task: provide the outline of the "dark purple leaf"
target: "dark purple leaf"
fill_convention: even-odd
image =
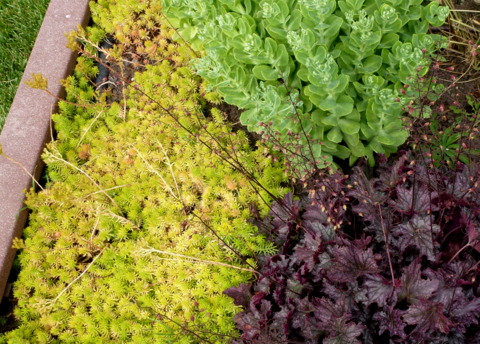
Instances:
[[[471,246],[477,251],[480,252],[480,224],[478,221],[471,219],[466,219],[466,228],[468,237],[468,241]]]
[[[304,262],[305,266],[309,271],[314,269],[315,265],[319,263],[319,256],[322,252],[322,240],[321,233],[317,232],[307,232],[304,237],[302,245],[298,245],[295,249],[295,254],[299,261]]]
[[[478,166],[473,165],[469,167],[469,166],[464,165],[461,171],[455,174],[455,179],[453,183],[449,183],[447,187],[447,192],[457,199],[464,199],[467,201],[474,201],[478,202],[478,191],[479,183],[475,184],[478,180]]]
[[[342,317],[343,318],[334,319],[328,331],[331,334],[322,342],[325,344],[362,344],[358,338],[363,332],[365,326],[357,324]]]
[[[440,303],[423,300],[410,306],[407,310],[403,317],[404,321],[408,324],[418,326],[414,329],[416,333],[425,333],[431,331],[439,331],[448,335],[453,324],[443,313],[444,311],[444,305]]]
[[[312,302],[315,308],[314,314],[316,318],[320,321],[320,326],[325,329],[329,327],[331,322],[335,320],[343,317],[347,314],[348,310],[346,305],[346,301],[344,297],[337,298],[334,302],[327,298],[323,297],[321,298],[313,298]]]
[[[328,223],[328,214],[326,214],[325,209],[322,203],[323,202],[318,202],[317,200],[313,201],[309,198],[309,200],[308,198],[309,204],[306,208],[304,215],[303,213],[303,218],[305,222],[309,222],[310,224],[323,225]]]
[[[406,299],[412,304],[418,300],[430,298],[434,292],[438,290],[439,286],[439,280],[423,279],[421,275],[420,266],[419,260],[417,259],[411,263],[408,267],[402,269],[402,274],[400,278],[401,284],[399,289],[398,296],[399,300]]]
[[[449,308],[451,317],[465,328],[473,324],[479,324],[480,316],[480,298],[477,297],[470,301],[465,298],[457,297]]]
[[[377,261],[381,259],[381,257],[374,254],[372,248],[365,249],[365,242],[357,240],[352,243],[352,242],[345,241],[343,246],[334,247],[331,251],[333,265],[328,274],[329,278],[333,281],[338,282],[353,282],[360,276],[366,274],[375,274],[378,270]]]
[[[392,230],[393,235],[399,237],[398,242],[399,247],[403,252],[408,246],[412,245],[419,249],[420,254],[424,255],[431,261],[435,261],[435,253],[437,248],[433,240],[433,236],[439,232],[440,228],[437,224],[432,224],[432,219],[431,215],[427,215],[423,216],[415,215],[408,223],[399,225]]]
[[[258,337],[262,329],[260,328],[258,320],[252,313],[247,313],[243,312],[238,314],[233,318],[238,327],[243,333],[241,339],[250,341]]]
[[[363,171],[359,168],[354,168],[354,172],[351,177],[351,188],[347,195],[352,197],[358,200],[358,205],[354,206],[353,210],[366,221],[373,224],[379,223],[379,209],[378,205],[383,204],[388,197],[385,193],[377,191],[374,185],[376,180],[368,180]]]
[[[251,299],[252,295],[250,291],[250,285],[247,285],[242,283],[237,287],[232,287],[224,291],[223,293],[228,296],[234,299],[234,304],[238,306],[242,306],[243,308],[247,308]]]
[[[276,236],[275,243],[283,243],[289,237],[292,226],[290,224],[298,219],[299,215],[299,203],[297,200],[293,200],[293,197],[291,193],[287,193],[281,201],[274,202],[271,208],[269,215],[271,218],[271,225],[273,228],[271,229]]]
[[[364,283],[367,291],[367,295],[371,303],[376,302],[381,308],[387,304],[387,301],[391,301],[395,297],[394,291],[393,284],[382,276],[378,274],[368,274]]]
[[[379,326],[379,334],[382,335],[385,331],[389,332],[391,336],[398,336],[402,339],[405,335],[404,329],[406,325],[402,318],[405,313],[406,312],[401,310],[395,309],[387,309],[378,312],[374,314],[373,319],[378,322]]]
[[[260,305],[267,295],[266,293],[262,292],[257,292],[251,299],[250,304],[250,308],[253,309],[257,308]]]
[[[367,291],[362,285],[362,288],[356,280],[355,282],[351,283],[348,284],[348,288],[346,292],[348,302],[353,306],[350,308],[356,309],[360,308],[357,305],[363,304],[368,306],[371,302],[367,296]]]
[[[384,187],[389,189],[393,189],[399,184],[403,182],[407,175],[407,172],[411,170],[408,166],[410,158],[408,154],[403,154],[391,165],[387,164],[386,161],[384,163],[380,163],[378,169],[380,171],[379,175],[379,179]]]
[[[436,333],[432,333],[431,337],[428,340],[428,344],[474,344],[474,343],[470,341],[466,342],[464,334],[455,331],[451,331],[448,335],[437,332]]]
[[[437,196],[436,192],[432,192],[428,190],[426,186],[421,186],[416,182],[415,187],[408,189],[402,186],[397,186],[396,190],[397,198],[394,200],[390,200],[389,203],[395,210],[405,214],[428,214],[432,211],[437,210],[437,207],[434,202]]]

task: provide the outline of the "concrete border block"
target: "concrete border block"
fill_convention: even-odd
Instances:
[[[20,84],[0,136],[0,143],[4,153],[19,163],[32,175],[38,179],[43,169],[43,164],[40,157],[46,143],[51,138],[51,114],[56,111],[57,100],[43,91],[31,89],[24,83],[30,78],[32,73],[42,73],[49,80],[49,90],[58,97],[63,98],[65,92],[59,81],[72,73],[75,64],[76,54],[66,47],[67,41],[65,35],[76,29],[78,25],[87,26],[90,16],[88,0],[51,0],[26,67]],[[22,167],[0,155],[0,296],[3,296],[8,277],[12,266],[16,251],[11,248],[12,242],[15,237],[20,237],[26,222],[28,213],[24,208],[24,191],[32,186],[32,180]]]

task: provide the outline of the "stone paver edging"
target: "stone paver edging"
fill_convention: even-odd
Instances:
[[[86,26],[90,17],[88,5],[89,0],[51,0],[30,56],[21,81],[2,131],[0,135],[0,143],[4,153],[19,163],[32,175],[36,178],[40,176],[43,166],[40,156],[46,143],[50,138],[51,124],[50,116],[56,109],[56,99],[43,91],[31,89],[24,82],[30,78],[32,73],[42,73],[49,81],[49,90],[59,97],[64,97],[64,90],[59,81],[72,73],[75,64],[76,54],[66,47],[67,40],[65,34],[76,29],[78,25]],[[32,186],[32,179],[23,168],[0,155],[0,303],[4,292],[16,251],[11,248],[13,239],[20,236],[25,225],[27,217],[27,212],[24,208],[24,191]]]

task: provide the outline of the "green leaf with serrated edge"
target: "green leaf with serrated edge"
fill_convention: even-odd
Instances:
[[[333,142],[336,143],[342,142],[343,136],[339,128],[337,127],[333,127],[327,134],[328,141],[329,140]]]
[[[359,139],[359,134],[354,134],[356,135],[345,135],[343,136],[346,143],[351,152],[351,154],[357,157],[363,157],[365,154],[365,148],[363,144]]]
[[[374,103],[374,99],[372,98],[368,100],[368,103],[366,111],[366,119],[369,126],[374,123],[378,122],[378,118],[377,114],[373,109]],[[371,128],[375,130],[374,126],[373,128],[372,126]]]
[[[341,95],[336,101],[336,102],[331,112],[337,116],[342,117],[340,116],[345,116],[351,113],[353,109],[354,102],[352,98],[348,96],[344,95]]]
[[[283,18],[287,18],[290,13],[290,9],[286,1],[282,0],[276,0],[276,4],[280,7],[280,16],[281,16],[283,20]]]
[[[374,136],[382,127],[382,124],[378,121],[376,122],[367,122],[368,127],[374,132]]]
[[[386,132],[390,132],[395,133],[403,130],[402,120],[396,116],[387,116],[383,119],[382,123],[384,123],[384,127],[383,128]]]
[[[359,122],[347,119],[341,118],[338,122],[339,127],[343,133],[351,135],[358,134],[358,133],[360,129],[360,124]]]
[[[378,154],[384,154],[385,152],[383,145],[374,139],[370,143],[369,141],[368,147],[369,147],[375,152]]]
[[[287,43],[286,37],[287,33],[286,30],[281,27],[269,25],[266,28],[271,37],[272,37],[278,41],[283,43]]]
[[[240,120],[242,124],[252,125],[256,129],[252,131],[255,131],[259,129],[257,125],[258,125],[259,120],[258,119],[260,112],[260,110],[256,108],[252,108],[242,112],[240,116]]]
[[[324,138],[324,127],[316,124],[314,124],[311,134],[311,140],[317,142],[319,142],[323,140]]]
[[[343,24],[344,23],[342,18],[333,15],[326,19],[327,27],[327,29],[322,32],[321,31],[320,40],[321,38],[320,44],[324,45],[328,47],[333,43],[338,36],[340,29]]]
[[[334,97],[330,96],[323,98],[322,98],[314,96],[310,98],[312,102],[316,105],[322,110],[326,111],[330,111],[332,112],[336,105],[336,100]],[[317,103],[318,99],[319,100],[321,101]]]
[[[308,52],[302,51],[294,51],[294,55],[297,61],[301,63],[302,65],[306,65],[309,56]],[[307,78],[305,81],[308,80]]]
[[[361,10],[364,3],[364,0],[347,0],[345,1],[339,1],[338,4],[343,13],[347,13],[348,10],[355,12],[357,12]]]
[[[263,64],[267,63],[269,62],[267,58],[263,56],[251,55],[246,53],[242,50],[238,49],[233,49],[233,54],[238,63],[239,62],[252,65]]]
[[[331,152],[331,154],[341,159],[347,159],[351,154],[350,150],[346,147],[340,144],[337,144],[335,150]]]
[[[335,127],[339,125],[339,118],[336,116],[332,114],[329,115],[322,118],[321,123],[328,126]]]
[[[268,55],[273,56],[276,54],[277,50],[277,43],[272,38],[268,37],[265,40],[265,44],[264,42],[265,49]]]
[[[300,10],[296,9],[295,10],[294,9],[290,15],[290,18],[287,24],[287,30],[290,31],[294,31],[300,28],[302,17]]]
[[[344,93],[345,89],[348,87],[349,81],[350,79],[348,75],[339,75],[336,79],[328,83],[325,87],[321,86],[312,85],[312,89],[321,91],[322,93],[325,92],[334,97],[339,94]]]
[[[360,133],[362,137],[363,140],[369,140],[375,135],[375,131],[370,128],[367,123],[363,122],[361,123],[360,124]]]
[[[274,65],[278,68],[276,69],[282,70],[282,74],[284,70],[289,70],[289,62],[291,61],[290,56],[288,53],[287,49],[284,44],[279,44],[277,50],[277,58],[274,62]],[[289,72],[287,75],[290,74]]]
[[[226,102],[234,105],[240,108],[244,108],[249,102],[249,98],[244,94],[241,92],[232,89],[224,88],[223,90],[219,90],[224,98]]]
[[[365,148],[365,156],[367,160],[369,166],[372,167],[375,165],[375,160],[374,155],[372,149],[368,146],[366,147]]]
[[[313,154],[315,157],[317,159],[321,157],[323,152],[322,151],[322,146],[319,144],[313,144],[312,147]]]
[[[256,65],[253,69],[252,71],[254,76],[260,80],[269,81],[277,80],[280,76],[279,72],[269,66],[265,65]]]
[[[247,76],[246,72],[244,68],[235,68],[234,71],[233,79],[237,81],[240,84],[246,84]]]
[[[378,71],[381,67],[383,61],[381,56],[375,55],[373,55],[366,58],[366,59],[362,61],[362,66],[358,69],[364,73],[374,73]]]
[[[376,140],[383,145],[392,145],[396,142],[395,141],[392,136],[386,133],[382,131],[383,132],[379,132],[376,137]]]
[[[343,119],[346,119],[354,121],[359,123],[360,124],[362,117],[361,113],[356,109],[353,109],[351,113]]]
[[[321,127],[324,126],[324,122],[323,119],[329,115],[325,112],[319,109],[317,109],[311,113],[311,115],[310,119],[317,125]]]
[[[382,39],[378,47],[378,48],[382,49],[385,48],[391,48],[395,43],[399,41],[399,35],[393,32],[386,33],[388,34],[383,35]]]
[[[322,87],[314,85],[309,85],[304,88],[304,91],[307,96],[315,95],[317,96],[326,97],[328,94],[327,89],[324,87]]]
[[[397,147],[404,143],[408,136],[408,132],[400,130],[392,132],[385,132],[384,130],[380,130],[376,138],[377,141],[384,145],[391,146],[395,146]]]
[[[336,151],[337,149],[338,144],[333,142],[329,140],[327,139],[329,138],[324,137],[324,141],[322,141],[323,145],[324,152],[325,151],[327,151],[331,153]]]
[[[398,131],[390,132],[390,134],[391,136],[394,141],[394,142],[391,146],[397,147],[403,144],[407,139],[409,135],[408,131],[406,130],[396,130]]]

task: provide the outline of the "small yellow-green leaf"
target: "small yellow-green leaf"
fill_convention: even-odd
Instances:
[[[44,77],[40,72],[40,74],[36,74],[32,73],[32,78],[26,81],[27,86],[34,89],[47,90],[48,88],[48,79]]]

